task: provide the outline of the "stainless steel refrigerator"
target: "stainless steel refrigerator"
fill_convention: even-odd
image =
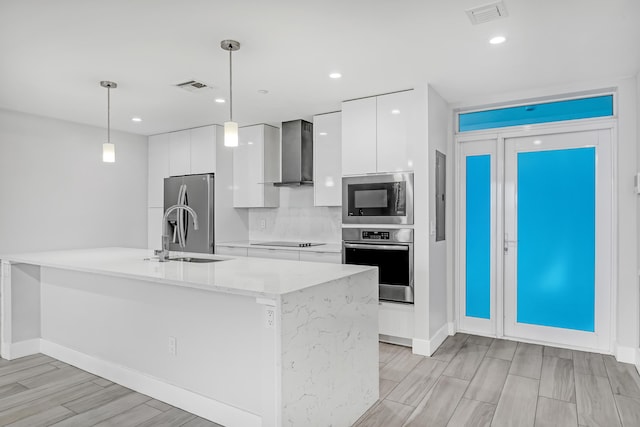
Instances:
[[[175,204],[186,204],[197,213],[199,225],[198,230],[194,230],[192,217],[184,210],[176,210],[168,217],[170,242],[169,250],[174,251],[180,251],[204,253],[214,253],[214,174],[199,174],[164,178],[164,210]]]

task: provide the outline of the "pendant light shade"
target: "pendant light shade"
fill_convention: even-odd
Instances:
[[[224,145],[228,147],[238,147],[238,123],[232,121],[224,122]]]
[[[115,146],[110,140],[110,90],[117,88],[117,83],[109,81],[101,81],[100,84],[103,87],[107,89],[107,142],[103,144],[103,162],[108,163],[115,163]]]
[[[232,52],[240,49],[240,43],[234,40],[223,40],[221,43],[221,48],[229,52],[229,107],[230,111],[229,116],[229,121],[224,123],[224,145],[228,147],[238,147],[238,123],[233,121],[233,114],[232,75]]]
[[[115,145],[112,143],[107,142],[103,144],[103,162],[108,163],[114,163],[115,161]]]

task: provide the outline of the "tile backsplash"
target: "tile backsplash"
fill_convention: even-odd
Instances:
[[[255,208],[249,209],[249,240],[274,240],[323,242],[321,243],[339,243],[341,239],[341,207],[313,207],[313,187],[280,187],[280,208]]]

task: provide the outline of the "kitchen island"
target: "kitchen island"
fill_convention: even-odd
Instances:
[[[378,366],[377,273],[376,268],[253,258],[235,258],[210,255],[171,253],[180,256],[217,259],[209,264],[174,261],[161,263],[153,259],[150,250],[106,248],[2,256],[1,289],[1,356],[10,359],[40,352],[229,427],[234,426],[350,426],[378,399]]]

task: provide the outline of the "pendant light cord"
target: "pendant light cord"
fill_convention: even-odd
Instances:
[[[108,92],[108,115],[107,113],[108,119],[107,118],[108,125],[108,138],[107,142],[110,143],[110,89],[112,88],[108,87],[107,86]]]
[[[233,114],[232,105],[233,103],[232,98],[233,100],[232,93],[232,47],[233,46],[229,45],[229,59],[230,79],[229,77],[230,85],[230,103],[229,101],[230,109],[230,121],[233,121]]]

